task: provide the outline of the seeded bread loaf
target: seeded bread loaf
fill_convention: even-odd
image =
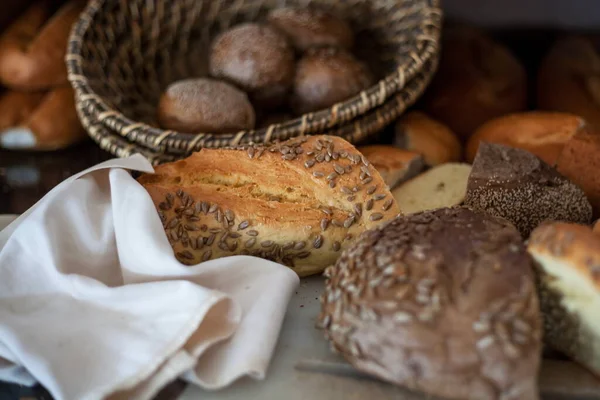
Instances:
[[[512,114],[491,120],[484,124],[476,131],[467,144],[466,158],[469,163],[474,161],[480,142],[497,143],[526,150],[539,157],[551,166],[555,166],[558,158],[566,143],[578,132],[586,126],[585,121],[580,117],[572,114],[553,112],[532,111],[523,113]]]
[[[457,163],[447,163],[435,167],[402,184],[391,192],[403,213],[408,214],[445,207],[449,207],[459,205],[464,201],[468,178],[471,171],[471,166],[467,164]]]
[[[587,226],[564,223],[549,223],[534,229],[528,243],[528,250],[536,261],[539,271],[539,295],[545,330],[544,339],[547,344],[580,363],[598,376],[600,375],[600,237]]]
[[[416,152],[422,154],[427,165],[432,166],[450,162],[457,162],[461,160],[462,156],[462,150],[460,142],[454,133],[445,125],[429,117],[424,113],[417,111],[413,111],[408,113],[397,121],[395,128],[395,132],[394,145],[400,148]]]
[[[183,160],[158,166],[154,173],[140,177],[139,182],[145,187],[155,204],[177,258],[184,264],[195,264],[211,259],[238,254],[254,255],[285,264],[302,276],[318,273],[336,260],[342,250],[346,248],[358,234],[396,216],[400,211],[378,172],[353,146],[339,137],[314,136],[309,138],[298,138],[266,148],[254,146],[237,149],[204,149]]]
[[[389,223],[364,233],[325,273],[327,278],[319,321],[334,349],[340,352],[354,367],[392,383],[440,397],[452,399],[485,399],[510,400],[538,398],[537,377],[541,352],[541,323],[531,261],[517,231],[505,220],[463,208],[446,208],[399,217]]]
[[[401,183],[419,174],[424,168],[424,164],[423,157],[417,153],[396,148],[392,146],[380,145],[369,145],[357,148],[377,170],[384,180],[388,187],[392,189]]]
[[[476,156],[467,186],[465,205],[511,221],[521,233],[524,238],[528,237],[532,230],[545,221],[560,221],[590,224],[592,216],[592,208],[583,191],[539,158],[527,151],[497,144],[482,143]]]

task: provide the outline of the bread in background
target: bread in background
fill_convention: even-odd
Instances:
[[[459,162],[462,158],[462,150],[460,142],[454,133],[445,125],[429,117],[425,113],[418,111],[413,111],[404,115],[396,122],[395,127],[394,145],[400,148],[419,153],[423,155],[425,162],[428,166],[432,166],[452,162]]]
[[[450,207],[462,204],[464,200],[466,191],[468,178],[471,171],[471,166],[463,163],[448,163],[438,165],[395,188],[392,193],[403,214],[408,214],[436,209],[444,207]]]
[[[578,115],[594,126],[600,129],[600,55],[592,41],[582,36],[570,36],[557,40],[542,61],[538,71],[537,82],[537,105],[539,109],[565,112]]]
[[[483,32],[475,28],[463,26],[454,26],[444,31],[440,64],[432,83],[424,95],[424,109],[429,115],[445,124],[465,142],[479,126],[491,119],[510,113],[522,111],[527,108],[527,81],[525,69],[510,51],[503,45],[494,41]]]
[[[255,125],[255,112],[245,92],[226,82],[212,79],[200,78],[177,81],[169,85],[161,97],[158,109],[157,119],[162,128],[187,133],[230,133],[253,129]]]
[[[400,149],[387,145],[371,145],[359,147],[357,150],[375,167],[382,177],[387,186],[391,189],[420,173],[425,167],[423,157],[418,153]]]
[[[552,166],[556,165],[559,156],[567,142],[586,125],[585,121],[578,116],[572,114],[541,111],[531,111],[522,113],[511,114],[491,120],[482,125],[468,141],[466,151],[466,160],[471,163],[475,158],[481,142],[502,144],[512,147],[524,149],[534,154]]]

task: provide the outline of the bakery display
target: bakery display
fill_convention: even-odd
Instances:
[[[64,62],[68,37],[73,23],[77,20],[86,3],[82,0],[68,0],[55,14],[52,0],[37,0],[21,16],[0,35],[0,83],[14,89],[19,89],[31,91],[48,89],[61,85],[67,85],[67,70]]]
[[[268,22],[284,33],[299,51],[305,51],[310,48],[319,47],[337,47],[349,49],[353,46],[354,39],[354,35],[348,23],[342,19],[328,12],[322,10],[303,8],[284,7],[270,11],[267,18]]]
[[[595,216],[600,218],[600,132],[599,128],[588,128],[579,130],[566,144],[557,161],[557,170],[566,177],[583,189],[593,207]]]
[[[402,184],[391,192],[403,213],[408,214],[445,207],[449,207],[461,204],[464,200],[466,192],[467,183],[471,169],[470,165],[462,163],[447,163],[436,166],[412,179]]]
[[[485,33],[475,28],[463,26],[456,26],[445,29],[442,41],[442,54],[438,70],[424,97],[424,108],[429,115],[445,124],[465,142],[479,126],[491,119],[507,114],[525,110],[527,106],[527,79],[524,67],[505,46],[493,40]]]
[[[425,167],[423,158],[419,153],[399,149],[392,146],[382,145],[371,145],[359,147],[358,151],[375,167],[382,177],[387,186],[392,189],[401,183],[419,174]]]
[[[516,229],[504,219],[458,207],[401,216],[386,224],[364,233],[351,247],[344,251],[334,266],[326,270],[326,287],[321,299],[322,306],[319,322],[334,349],[356,368],[386,381],[431,395],[451,399],[538,399],[537,373],[540,365],[542,326],[531,261]]]
[[[557,40],[541,62],[537,77],[537,108],[544,110],[550,110],[570,113],[581,116],[589,123],[600,128],[600,55],[592,41],[583,36],[569,36]]]
[[[592,216],[592,208],[583,191],[539,158],[527,151],[498,144],[492,144],[483,142],[480,146],[470,174],[464,203],[468,206],[511,221],[526,239],[537,226],[546,221],[561,221],[590,224]]]
[[[297,64],[293,87],[292,106],[295,112],[299,114],[316,111],[332,106],[353,96],[372,85],[375,80],[365,64],[354,57],[351,53],[339,48],[327,47],[329,48],[317,48],[307,51]]]
[[[536,155],[550,165],[555,166],[561,152],[568,140],[585,127],[586,123],[581,117],[572,114],[553,112],[532,111],[524,113],[510,114],[489,121],[479,127],[468,142],[466,149],[466,160],[472,162],[476,156],[478,148],[481,142],[497,143],[526,150]]]
[[[233,27],[219,35],[212,43],[209,57],[210,73],[213,77],[229,81],[249,93],[254,102],[266,108],[276,108],[282,104],[293,82],[295,66],[294,52],[290,44],[283,34],[268,25],[255,23],[244,23]]]
[[[462,155],[462,150],[460,142],[454,133],[445,125],[431,118],[424,113],[419,111],[411,111],[400,118],[395,124],[395,128],[394,145],[400,148],[416,152],[422,154],[427,165],[433,166],[445,163],[461,161]]]
[[[244,92],[225,82],[206,78],[190,79],[175,82],[168,87],[160,100],[157,119],[160,125],[165,129],[169,129],[192,133],[203,132],[228,133],[254,128],[255,122],[255,112],[247,96]]]
[[[589,227],[581,225],[555,222],[543,225],[535,229],[529,238],[528,251],[535,260],[539,270],[539,295],[541,309],[543,313],[545,330],[544,339],[546,343],[575,360],[600,377],[600,321],[598,317],[600,310],[600,236],[593,233]]]
[[[0,96],[0,148],[15,150],[26,150],[49,151],[65,148],[86,139],[86,133],[78,118],[75,107],[73,89],[68,86],[62,86],[48,92],[40,93],[27,93],[15,91],[9,91]]]
[[[339,137],[313,136],[294,139],[267,147],[245,146],[235,149],[204,149],[183,160],[158,166],[153,175],[144,175],[138,179],[156,204],[159,215],[176,256],[182,263],[192,265],[211,259],[238,254],[252,255],[273,260],[288,266],[301,276],[319,273],[327,266],[335,262],[341,251],[347,248],[359,234],[395,217],[400,210],[376,169],[350,144]]]

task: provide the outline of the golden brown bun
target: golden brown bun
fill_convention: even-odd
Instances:
[[[67,72],[65,62],[66,47],[71,28],[79,16],[85,4],[83,1],[69,1],[52,16],[51,1],[42,0],[35,3],[0,36],[0,80],[4,85],[14,88],[29,90],[40,90],[49,89],[55,86],[67,84]]]
[[[378,171],[389,188],[392,189],[401,183],[415,176],[423,170],[424,166],[423,157],[417,153],[399,149],[392,146],[380,145],[372,145],[368,146],[359,147],[357,151],[361,152]]]
[[[397,121],[395,128],[395,135],[394,144],[398,147],[419,153],[423,155],[427,165],[432,166],[445,163],[461,161],[462,155],[462,150],[460,142],[454,133],[445,125],[429,117],[424,113],[417,111],[413,111],[408,113]]]
[[[344,50],[336,48],[319,48],[310,50],[298,61],[294,83],[292,105],[297,114],[317,111],[332,106],[337,103],[347,100],[369,87],[373,82],[373,77],[365,64],[357,59],[350,53]]]
[[[446,31],[442,47],[442,55],[439,68],[433,81],[424,98],[425,110],[434,118],[444,123],[464,141],[469,138],[478,127],[488,120],[507,114],[525,110],[527,105],[527,86],[525,69],[503,44],[496,43],[484,33],[473,28],[457,27]]]
[[[567,37],[556,42],[542,62],[538,72],[537,89],[537,104],[539,109],[566,112],[581,116],[589,123],[600,128],[600,56],[591,41],[583,37]]]
[[[270,26],[252,23],[242,23],[221,34],[213,41],[209,57],[210,72],[213,77],[229,81],[249,93],[251,98],[257,105],[267,109],[279,107],[283,102],[293,82],[295,66],[294,51],[284,35]]]
[[[553,112],[533,111],[508,115],[494,119],[486,123],[478,129],[468,142],[466,150],[466,158],[468,162],[473,162],[481,142],[501,144],[526,150],[536,155],[550,165],[555,166],[559,156],[567,141],[585,126],[585,121],[576,115]]]
[[[73,89],[68,86],[62,86],[44,94],[40,101],[38,93],[25,95],[17,92],[9,92],[0,97],[0,115],[10,115],[14,117],[8,119],[0,118],[4,123],[0,125],[0,147],[18,150],[33,150],[50,151],[65,148],[86,138],[86,133],[79,120],[76,112]],[[18,109],[23,103],[28,103],[29,112],[24,112],[24,108]],[[37,106],[33,105],[39,100]]]
[[[529,239],[528,250],[539,266],[539,295],[545,320],[545,331],[544,338],[547,344],[572,358],[600,376],[600,320],[598,316],[600,312],[600,236],[596,234],[587,226],[564,223],[548,223],[537,228]]]
[[[279,8],[271,11],[268,16],[268,21],[278,29],[287,35],[297,49],[303,51],[313,47],[339,47],[348,49],[352,47],[354,40],[353,33],[347,22],[329,13],[319,10],[313,10],[298,8]]]
[[[578,131],[566,144],[558,159],[557,170],[577,185],[582,188],[592,205],[596,217],[600,217],[600,130],[591,127],[587,127]]]
[[[168,87],[161,97],[158,109],[158,121],[163,129],[170,129],[182,132],[193,133],[203,132],[220,133],[228,133],[253,129],[255,124],[255,112],[245,93],[232,85],[218,80],[200,78],[183,80],[173,83]]]
[[[512,225],[503,219],[458,207],[442,209],[399,217],[387,224],[366,232],[325,273],[328,279],[321,299],[322,307],[319,322],[332,346],[357,369],[392,383],[428,394],[422,398],[509,400],[538,400],[538,374],[541,356],[541,321],[531,260],[519,235]],[[397,398],[408,398],[400,394]]]
[[[313,136],[291,140],[268,148],[245,146],[239,149],[204,149],[184,160],[162,165],[156,168],[156,174],[143,176],[138,179],[153,199],[177,258],[185,264],[195,264],[206,260],[237,254],[248,254],[265,258],[287,265],[301,276],[319,273],[326,267],[335,262],[341,251],[349,246],[357,235],[395,217],[400,211],[378,172],[353,146],[339,137]]]

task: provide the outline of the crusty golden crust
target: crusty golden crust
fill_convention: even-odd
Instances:
[[[600,237],[593,233],[589,226],[577,224],[560,222],[542,224],[533,231],[529,239],[528,247],[530,252],[550,256],[557,260],[569,261],[569,264],[574,268],[588,280],[594,283],[597,289],[600,290]]]
[[[392,188],[405,181],[415,176],[422,171],[425,165],[423,158],[420,154],[412,151],[404,150],[388,145],[370,145],[357,148],[373,165],[381,175],[387,185]]]
[[[400,211],[378,172],[352,145],[338,137],[318,136],[291,140],[268,148],[254,146],[243,149],[205,149],[183,160],[157,167],[155,174],[141,176],[138,181],[146,188],[160,212],[161,218],[178,259],[185,264],[195,264],[205,260],[237,254],[248,254],[274,260],[289,266],[302,276],[318,273],[336,260],[341,251],[347,247],[358,234],[396,216]]]

